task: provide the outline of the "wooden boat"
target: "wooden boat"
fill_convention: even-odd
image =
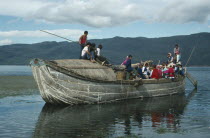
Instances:
[[[153,79],[121,80],[117,77],[118,73],[115,69],[111,68],[112,67],[103,66],[97,63],[93,63],[87,60],[73,59],[69,59],[48,61],[39,59],[31,60],[31,64],[33,75],[37,83],[42,97],[47,103],[56,104],[87,104],[102,103],[113,102],[119,100],[136,98],[151,97],[170,95],[174,94],[183,93],[185,88],[185,77],[180,77],[173,80],[165,78],[158,79]]]

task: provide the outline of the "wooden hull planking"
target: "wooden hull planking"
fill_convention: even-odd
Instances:
[[[135,85],[127,83],[128,84],[122,83],[114,83],[110,82],[106,83],[101,82],[93,81],[82,80],[59,72],[45,65],[40,66],[32,66],[33,75],[38,85],[41,95],[45,102],[53,104],[68,104],[72,105],[77,104],[87,104],[102,103],[113,102],[119,100],[136,98],[151,97],[170,95],[174,94],[183,93],[185,88],[185,82],[183,78],[178,81],[171,81],[170,79],[148,80],[142,80],[143,84],[135,86]]]

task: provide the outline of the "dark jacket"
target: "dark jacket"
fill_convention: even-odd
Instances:
[[[146,79],[146,78],[143,73],[142,70],[142,68],[138,68],[137,71],[137,72],[140,78],[141,77],[142,79]]]
[[[131,72],[133,69],[131,66],[131,59],[128,59],[126,63],[125,62],[126,70],[127,72]]]

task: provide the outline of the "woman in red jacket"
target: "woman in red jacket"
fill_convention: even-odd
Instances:
[[[174,69],[172,65],[170,65],[168,70],[169,78],[174,78],[175,77],[175,73]]]
[[[161,77],[157,68],[156,69],[156,64],[155,66],[154,64],[153,69],[151,73],[151,78],[157,79],[161,78]]]

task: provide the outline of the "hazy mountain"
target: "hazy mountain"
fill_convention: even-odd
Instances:
[[[175,44],[179,44],[181,49],[182,56],[182,60],[184,65],[188,59],[193,48],[193,47],[197,47],[196,48],[188,65],[197,65],[201,66],[206,65],[210,65],[210,33],[197,33],[199,34],[184,35],[167,37],[153,38],[138,37],[134,38],[129,38],[117,37],[105,39],[95,39],[89,41],[97,44],[95,45],[101,44],[103,45],[102,54],[110,59],[114,64],[120,64],[124,60],[127,55],[132,54],[133,56],[133,63],[142,60],[147,60],[152,59],[156,64],[160,59],[160,62],[166,61],[166,56],[168,52],[173,53],[173,49]],[[79,53],[80,47],[77,43],[61,42],[51,42],[46,42],[31,44],[17,44],[2,46],[0,48],[0,65],[25,65],[29,63],[30,59],[34,58],[51,59],[49,60],[58,59],[68,59],[72,58],[75,59],[79,57]]]

